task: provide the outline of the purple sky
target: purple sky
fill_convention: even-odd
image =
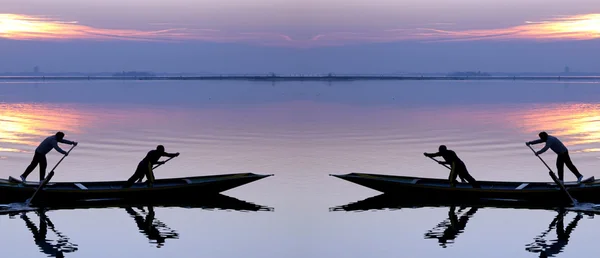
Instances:
[[[445,72],[461,70],[555,72],[569,65],[573,71],[600,71],[600,2],[588,0],[559,1],[555,0],[506,1],[378,0],[367,1],[349,0],[298,1],[255,0],[176,0],[164,1],[150,0],[90,1],[56,0],[51,2],[40,0],[4,0],[0,22],[0,52],[4,58],[0,65],[0,71],[29,71],[36,65],[49,72],[76,71],[98,72],[128,70],[147,70],[173,72],[260,73],[270,72],[287,73],[336,73]]]

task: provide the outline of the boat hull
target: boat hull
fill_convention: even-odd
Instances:
[[[428,201],[428,200],[447,201],[474,201],[484,199],[515,201],[523,201],[558,204],[569,203],[570,199],[556,184],[541,182],[512,182],[478,181],[482,188],[474,188],[467,183],[458,183],[455,188],[449,185],[448,180],[412,177],[357,173],[352,173],[343,175],[331,175],[339,178],[370,188],[389,195],[394,195],[398,198]],[[600,179],[591,182],[579,184],[569,184],[565,185],[571,196],[580,202],[600,202]]]
[[[155,180],[154,184],[151,188],[144,183],[137,183],[129,188],[122,188],[126,181],[94,182],[59,182],[46,185],[36,196],[34,203],[53,202],[57,200],[64,202],[70,202],[82,200],[97,199],[119,199],[133,201],[160,200],[170,200],[174,199],[189,200],[200,198],[204,195],[215,194],[273,175],[261,175],[250,173],[240,173],[238,174],[231,174]],[[24,184],[8,180],[0,179],[0,203],[23,202],[30,198],[37,188],[37,184]]]

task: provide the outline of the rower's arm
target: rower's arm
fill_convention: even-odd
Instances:
[[[527,142],[530,144],[538,144],[543,142],[543,140],[542,139],[538,139],[536,140]]]
[[[60,153],[64,155],[68,154],[67,153],[67,152],[60,148],[58,145],[57,141],[52,141],[53,148]]]
[[[551,144],[551,142],[547,141],[545,146],[540,150],[536,153],[539,155],[543,153],[548,150]]]
[[[165,152],[161,155],[163,156],[170,157],[170,158],[179,156],[181,154],[177,153],[168,153]]]
[[[430,157],[434,157],[443,156],[439,153],[441,152],[436,152],[438,153],[423,153],[427,156]]]
[[[64,139],[61,140],[57,142],[59,142],[67,144],[73,145],[75,142]]]

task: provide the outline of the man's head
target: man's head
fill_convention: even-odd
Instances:
[[[62,140],[64,137],[64,133],[59,131],[59,133],[58,131],[55,135],[58,140]]]
[[[156,150],[160,152],[164,152],[165,150],[164,146],[162,145],[158,145],[156,149]]]
[[[539,135],[540,139],[544,141],[547,141],[548,135],[547,133],[543,131],[544,132],[540,132]]]
[[[444,145],[440,145],[438,150],[440,151],[438,152],[442,152],[447,151],[447,147]]]

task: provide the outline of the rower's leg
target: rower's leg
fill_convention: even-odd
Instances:
[[[40,181],[43,181],[45,178],[46,171],[47,165],[47,161],[45,155],[41,155],[40,153],[39,161],[40,177]]]
[[[574,175],[578,178],[582,177],[581,172],[580,174],[577,168],[576,168],[572,162],[568,153],[565,154],[564,162],[565,164]]]
[[[152,187],[154,182],[154,177],[152,169],[152,163],[148,162],[148,167],[146,171],[147,183],[149,187]]]
[[[478,182],[471,176],[466,168],[466,167],[460,172],[460,176],[461,174],[463,178],[464,178],[475,188],[481,188]]]
[[[30,164],[26,169],[22,175],[21,176],[22,180],[26,178],[35,168],[38,165],[39,161],[39,160],[38,156],[37,151],[34,155]]]
[[[132,186],[135,182],[137,180],[140,178],[139,173],[136,171],[127,181],[123,187],[126,188],[128,188]]]
[[[144,176],[145,172],[140,169],[140,167],[139,165],[136,169],[136,170],[133,175],[129,178],[123,187],[126,188],[131,187],[137,180],[141,180]]]
[[[556,162],[558,177],[561,182],[564,182],[564,162],[565,164],[564,156],[562,155],[558,155],[557,158]]]
[[[457,173],[457,168],[455,162],[452,162],[451,167],[451,169],[449,177],[450,186],[453,187],[455,186],[456,180],[458,174]]]
[[[456,173],[458,174],[458,178],[460,178],[461,182],[464,183],[466,182],[466,178],[465,178],[463,173]],[[458,183],[458,180],[457,181]]]

